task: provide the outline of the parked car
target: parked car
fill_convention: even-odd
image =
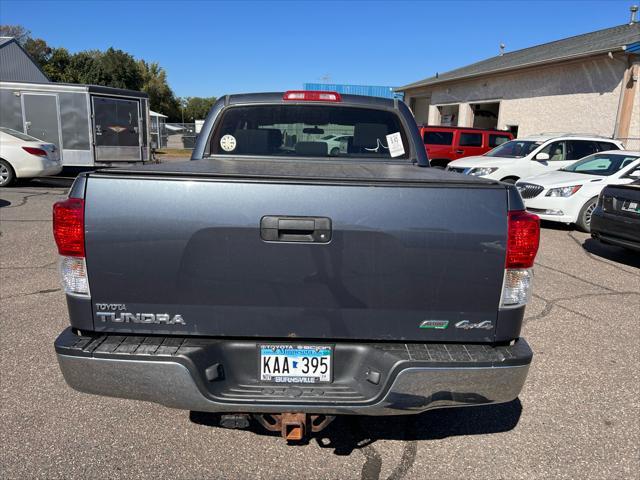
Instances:
[[[506,142],[513,139],[513,135],[508,131],[459,127],[433,126],[421,126],[420,130],[431,166],[440,167],[446,167],[449,162],[464,157],[481,155]]]
[[[281,432],[287,440],[299,440],[309,431],[320,431],[336,414],[397,415],[450,406],[469,406],[512,401],[520,394],[533,354],[520,333],[525,307],[531,295],[532,268],[539,243],[539,217],[526,212],[515,186],[429,168],[423,143],[410,110],[403,102],[329,92],[295,92],[222,96],[214,105],[199,135],[191,161],[103,170],[79,175],[67,199],[54,205],[53,223],[71,324],[54,342],[59,364],[67,384],[82,392],[150,401],[187,410],[220,412],[222,426],[248,427],[250,414],[268,429]],[[282,140],[320,123],[328,128],[354,131],[344,163],[331,156],[323,141],[296,141],[292,148]]]
[[[592,237],[604,243],[619,246],[631,250],[640,251],[640,179],[626,185],[611,185],[604,188],[599,198],[597,206],[592,215],[591,230]]]
[[[541,219],[569,224],[574,222],[581,231],[589,232],[591,219],[600,193],[607,185],[631,183],[640,176],[640,153],[621,150],[616,150],[591,155],[562,169],[527,178],[515,183],[524,201],[527,210],[538,215]]]
[[[59,174],[62,169],[58,150],[54,144],[44,142],[34,137],[9,128],[0,127],[0,187],[7,187],[13,184],[18,178],[30,178]]]
[[[540,135],[509,141],[481,156],[469,157],[452,162],[447,166],[448,170],[469,175],[499,180],[508,183],[514,183],[520,179],[563,168],[588,155],[602,151],[623,149],[623,145],[620,141],[594,136],[570,135]]]
[[[328,135],[324,136],[319,140],[327,143],[327,150],[331,156],[336,156],[342,153],[347,153],[348,145],[349,140],[354,137],[350,135],[337,135]]]

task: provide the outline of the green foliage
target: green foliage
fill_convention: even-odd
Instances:
[[[112,48],[105,51],[87,50],[71,54],[66,48],[51,48],[44,39],[32,39],[30,31],[19,25],[0,25],[0,36],[15,37],[26,51],[52,81],[57,82],[92,84],[142,91],[149,95],[149,103],[152,110],[165,114],[170,122],[181,122],[184,114],[184,122],[192,122],[196,119],[203,119],[215,101],[215,97],[205,98],[198,97],[176,98],[168,83],[166,72],[158,63],[138,60],[126,52]]]
[[[28,38],[24,43],[23,47],[28,54],[42,67],[47,63],[52,53],[52,50],[43,39],[38,39]]]
[[[63,48],[56,48],[52,50],[48,60],[43,66],[43,70],[52,82],[73,82],[73,78],[71,78],[70,73],[71,56],[67,50]]]
[[[190,123],[200,119],[204,119],[215,102],[217,97],[187,97],[183,99],[184,111],[184,121]]]
[[[170,121],[176,121],[179,116],[179,104],[173,92],[169,86],[166,79],[166,72],[156,63],[148,63],[143,60],[139,60],[137,64],[142,80],[142,90],[146,92],[149,96],[150,106],[152,110],[163,113],[169,117]]]

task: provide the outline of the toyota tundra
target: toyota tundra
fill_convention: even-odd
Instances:
[[[190,161],[100,170],[78,176],[67,198],[53,207],[53,230],[61,260],[61,274],[71,325],[54,341],[59,364],[67,384],[81,392],[154,402],[175,408],[218,413],[223,427],[245,427],[253,420],[293,441],[320,430],[339,414],[376,415],[414,414],[433,408],[484,405],[514,400],[522,389],[533,355],[520,333],[525,307],[531,296],[532,269],[539,242],[539,219],[526,211],[515,186],[431,168],[411,110],[402,101],[315,91],[291,91],[284,93],[230,95],[218,100],[206,119]],[[347,138],[344,150],[330,152],[325,135],[339,135]]]

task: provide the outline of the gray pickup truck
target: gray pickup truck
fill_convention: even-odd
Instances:
[[[219,413],[222,426],[246,427],[252,419],[294,441],[323,428],[338,414],[389,415],[418,413],[432,408],[479,405],[511,401],[520,394],[533,354],[520,332],[525,306],[530,297],[533,264],[539,241],[539,218],[527,213],[514,186],[428,167],[425,150],[411,112],[402,101],[320,92],[292,91],[284,93],[234,95],[221,98],[213,107],[198,138],[191,161],[96,171],[78,176],[67,199],[53,206],[54,234],[61,258],[61,273],[71,322],[54,343],[59,364],[67,384],[82,392],[155,402],[175,408]]]

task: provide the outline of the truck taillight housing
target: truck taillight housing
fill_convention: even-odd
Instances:
[[[60,255],[66,256],[85,257],[84,240],[84,199],[70,198],[69,199],[55,203],[53,207],[53,233]]]
[[[528,268],[532,267],[539,247],[540,229],[540,221],[538,216],[524,211],[510,211],[508,214],[508,236],[507,241],[506,264],[506,269],[519,268]]]
[[[294,101],[309,101],[332,102],[341,102],[341,96],[338,92],[322,91],[287,91],[283,96],[283,100]]]
[[[61,258],[60,270],[63,287],[67,294],[85,296],[89,296],[89,287],[85,259],[84,236],[84,199],[70,198],[63,201],[55,203],[53,207],[53,233]]]
[[[509,211],[508,216],[508,230],[504,277],[502,293],[500,303],[500,308],[514,308],[522,306],[528,303],[531,297],[533,273],[532,269],[539,246],[540,230],[540,221],[538,216],[524,211]]]

